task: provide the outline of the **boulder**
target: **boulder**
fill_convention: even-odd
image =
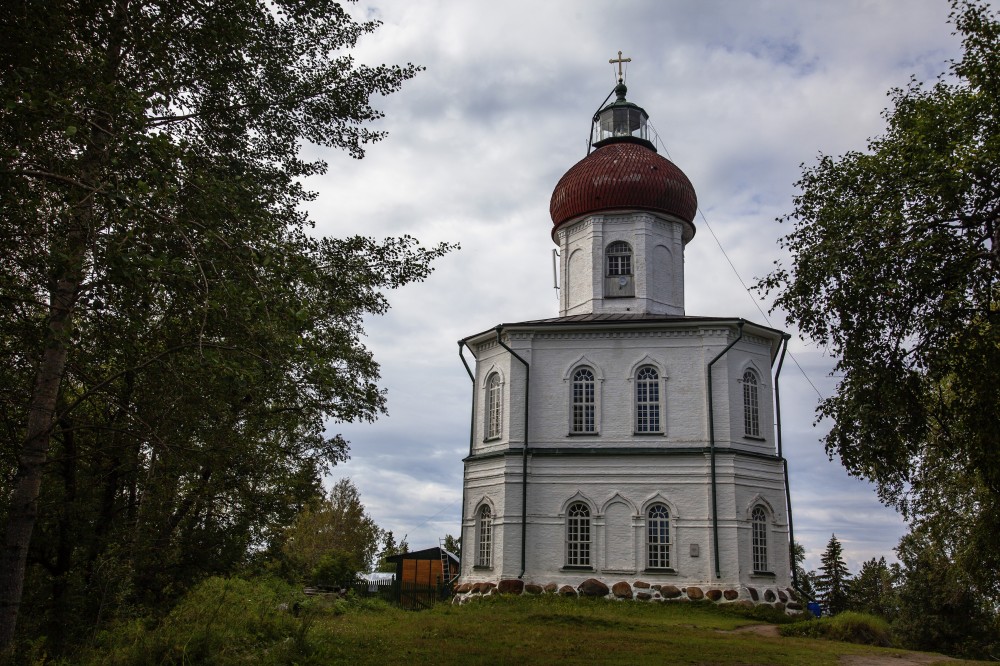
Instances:
[[[698,587],[687,587],[686,591],[688,599],[695,600],[700,600],[704,598],[704,592]]]
[[[786,606],[785,603],[779,601],[779,602],[774,603],[774,608],[779,611],[785,611]]]
[[[789,598],[793,601],[800,601],[799,597],[794,590],[790,588],[786,588],[787,594],[788,592]]]
[[[764,591],[764,601],[769,603],[777,600],[775,594],[772,590],[768,589]]]
[[[550,582],[543,587],[544,592],[549,593],[554,593],[558,591],[558,584]]]
[[[636,592],[635,598],[638,600],[646,601],[651,599],[653,595],[647,592]]]
[[[590,597],[603,597],[609,595],[609,589],[607,585],[600,581],[594,578],[589,578],[579,585],[577,589],[580,595]]]
[[[738,598],[739,594],[737,590],[728,589],[723,592],[724,598],[729,601],[732,601]]]
[[[759,596],[757,591],[756,588],[750,587],[747,588],[747,589],[751,597],[752,601],[757,601],[759,600]]]
[[[673,585],[667,585],[662,587],[660,591],[661,591],[662,596],[669,599],[680,597],[682,593],[680,589]]]
[[[472,588],[472,584],[468,583],[462,583],[455,588],[455,592],[458,594],[464,594],[469,592]]]
[[[611,590],[616,598],[625,599],[631,599],[633,595],[632,587],[626,581],[621,581],[614,584]]]
[[[753,608],[756,606],[752,601],[745,599],[735,602],[735,605],[745,608]]]
[[[524,589],[524,581],[519,579],[504,579],[499,582],[498,589],[499,593],[504,594],[514,594],[518,595],[522,593]]]
[[[662,586],[659,584],[653,584],[650,588],[657,591],[661,590]]]
[[[708,599],[714,602],[719,601],[722,597],[722,591],[717,589],[710,589],[704,594]]]
[[[536,584],[526,584],[524,587],[524,591],[529,594],[536,595],[542,594],[543,588]]]
[[[577,591],[571,586],[567,585],[563,585],[558,591],[558,593],[564,596],[577,596]]]
[[[783,591],[779,589],[778,591],[777,589],[777,594],[779,601],[783,602],[783,603],[788,601],[788,597],[786,593]]]
[[[633,583],[633,587],[635,588],[642,589],[648,589],[651,587],[649,583],[642,581],[637,581]]]
[[[787,604],[786,609],[796,611],[801,611],[803,608],[800,602],[792,601]]]

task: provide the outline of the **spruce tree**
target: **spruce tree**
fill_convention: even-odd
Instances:
[[[815,584],[817,594],[826,611],[832,615],[847,609],[848,601],[848,591],[851,575],[843,559],[843,553],[841,544],[833,533],[821,558],[820,572]]]

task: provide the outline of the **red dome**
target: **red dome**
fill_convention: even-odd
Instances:
[[[550,204],[550,214],[554,224],[553,233],[563,224],[584,215],[609,210],[635,209],[668,214],[686,222],[685,241],[694,234],[693,220],[697,210],[697,200],[694,188],[684,173],[670,161],[639,142],[616,141],[601,146],[566,172],[555,187]]]

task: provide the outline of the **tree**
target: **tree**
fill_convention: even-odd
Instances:
[[[409,549],[406,534],[398,545],[391,530],[384,533],[382,549],[379,554],[379,561],[376,570],[382,572],[395,572],[397,568],[395,563],[386,561],[388,557],[408,553]]]
[[[951,20],[962,39],[963,54],[932,86],[913,81],[905,88],[892,90],[885,134],[869,141],[867,151],[820,157],[817,165],[804,167],[792,213],[781,220],[795,225],[780,243],[791,253],[791,267],[781,266],[757,284],[760,291],[777,293],[774,306],[787,312],[787,321],[838,358],[834,373],[841,377],[836,394],[820,403],[819,414],[834,423],[824,442],[830,456],[837,455],[850,473],[874,481],[882,501],[901,510],[912,525],[935,530],[949,555],[994,598],[1000,596],[1000,460],[997,455],[1000,400],[995,381],[1000,374],[1000,30],[998,15],[985,4],[972,0],[953,0]]]
[[[897,604],[896,599],[895,581],[896,577],[883,556],[877,560],[873,558],[863,563],[859,573],[851,582],[848,594],[847,605],[848,610],[878,615],[888,620],[895,618]]]
[[[1000,620],[995,601],[982,593],[978,582],[969,578],[967,572],[949,559],[923,531],[918,529],[903,537],[896,550],[902,566],[902,582],[898,590],[898,615],[893,623],[893,629],[903,645],[912,649],[932,650],[969,658],[995,658],[996,651],[1000,646]]]
[[[292,527],[288,529],[282,551],[301,578],[305,578],[319,565],[323,557],[332,553],[343,554],[355,572],[369,570],[374,563],[379,544],[383,537],[383,532],[366,512],[358,490],[349,478],[339,480],[321,502],[304,507]]]
[[[457,538],[450,534],[447,534],[444,539],[444,549],[453,554],[460,557],[461,555],[461,539]]]
[[[303,142],[348,150],[355,158],[383,135],[364,126],[381,115],[368,102],[372,95],[392,93],[417,72],[416,66],[357,66],[346,52],[377,23],[357,21],[331,0],[225,0],[208,4],[187,0],[94,0],[75,3],[8,2],[0,4],[0,93],[0,394],[0,468],[5,539],[0,559],[0,652],[10,652],[26,575],[32,576],[32,618],[56,618],[72,596],[74,619],[93,620],[105,613],[103,591],[116,584],[135,601],[170,596],[205,574],[227,572],[269,540],[316,492],[321,471],[345,458],[347,443],[324,424],[373,418],[385,409],[376,363],[362,341],[362,315],[388,309],[383,291],[428,276],[430,262],[450,246],[422,249],[411,239],[315,239],[300,205],[313,196],[301,183],[326,167],[299,154]]]
[[[806,572],[804,568],[805,554],[805,547],[800,543],[796,541],[792,543],[793,564],[798,585],[798,590],[805,594],[808,598],[814,598],[816,593],[814,589],[813,582],[816,575],[814,571]]]
[[[842,547],[834,533],[829,541],[826,549],[821,557],[821,565],[819,569],[819,574],[815,582],[815,588],[820,601],[829,614],[837,614],[847,609],[848,592],[850,580],[850,574],[843,559]]]

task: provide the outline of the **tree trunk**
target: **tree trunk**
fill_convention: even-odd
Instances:
[[[57,401],[68,354],[68,337],[72,330],[73,309],[81,280],[85,245],[85,232],[81,226],[68,232],[67,246],[69,262],[50,293],[50,314],[44,349],[36,371],[33,392],[30,403],[25,441],[20,454],[10,503],[3,550],[0,554],[0,656],[12,653],[14,635],[23,588],[28,550],[37,515],[39,493],[56,411]]]

